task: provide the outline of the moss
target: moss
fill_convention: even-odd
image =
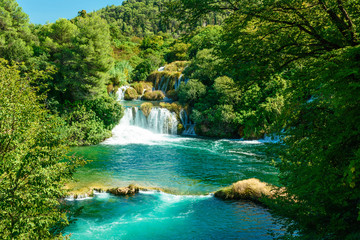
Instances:
[[[137,91],[133,88],[128,88],[125,93],[124,99],[127,100],[133,100],[138,98],[138,96]]]
[[[153,83],[151,82],[142,82],[143,85],[145,90],[148,91],[152,91],[153,87]]]
[[[221,199],[227,199],[250,200],[256,202],[262,202],[261,199],[265,197],[268,198],[273,196],[273,190],[274,186],[270,185],[259,180],[255,178],[244,180],[235,183],[228,187],[226,187],[216,192],[215,192],[214,196]]]
[[[144,100],[153,101],[162,100],[166,97],[165,96],[162,91],[154,91],[150,92],[145,92],[144,96],[141,98]]]
[[[141,110],[146,117],[148,117],[149,116],[151,111],[153,107],[153,104],[149,102],[144,102],[146,103],[143,103],[140,107]]]
[[[165,91],[166,92],[174,89],[175,82],[178,80],[181,74],[181,72],[174,71],[176,72],[168,71],[163,71],[161,72],[155,71],[148,76],[147,80],[148,82],[152,82],[155,89],[161,89]]]
[[[177,114],[178,115],[179,115],[182,108],[183,107],[179,104],[175,102],[170,104],[170,103],[161,102],[160,105],[161,108],[165,108],[169,110],[171,112],[173,112]]]
[[[166,65],[164,71],[170,71],[174,72],[174,71],[178,72],[182,72],[189,63],[188,61],[176,61]]]
[[[138,95],[143,95],[144,89],[144,87],[143,82],[136,82],[132,84],[131,83],[131,87],[135,89]]]

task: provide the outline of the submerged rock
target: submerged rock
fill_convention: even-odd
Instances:
[[[243,180],[235,183],[228,187],[226,187],[216,192],[215,192],[214,196],[221,199],[229,199],[244,200],[248,200],[256,202],[261,202],[261,199],[265,197],[268,198],[272,197],[274,194],[273,190],[275,186],[259,181],[261,180],[254,178],[250,178],[252,179]]]
[[[140,188],[138,186],[132,185],[127,186],[129,187],[116,188],[108,189],[108,192],[114,195],[119,196],[124,196],[133,195],[139,192]]]

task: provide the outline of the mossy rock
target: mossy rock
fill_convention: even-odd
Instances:
[[[140,107],[141,110],[146,117],[148,117],[150,114],[153,107],[153,104],[149,102],[144,102],[146,103],[143,103]]]
[[[133,100],[138,98],[138,94],[136,90],[133,88],[128,88],[125,92],[125,94],[124,99],[127,100]]]
[[[162,100],[166,97],[165,96],[162,91],[153,91],[151,92],[145,92],[145,93],[142,98],[144,100],[151,101],[155,101]]]
[[[178,72],[182,72],[185,68],[185,67],[189,65],[189,61],[175,61],[171,63],[166,65],[164,69],[164,71],[170,71],[174,72],[174,71]]]
[[[127,186],[129,187],[117,188],[108,189],[108,192],[114,195],[119,196],[126,196],[133,195],[139,192],[140,188],[138,186],[132,185]]]
[[[273,197],[274,193],[272,190],[274,189],[274,186],[263,182],[255,178],[244,180],[235,183],[228,187],[226,187],[216,192],[215,192],[214,196],[221,199],[249,200],[255,202],[261,202],[261,198],[269,198]]]
[[[161,72],[155,71],[148,76],[147,80],[148,82],[152,82],[155,89],[161,89],[167,92],[174,89],[175,82],[178,81],[179,78],[181,74],[181,72],[175,72],[165,71]]]
[[[131,83],[131,87],[135,89],[138,95],[142,95],[144,91],[144,87],[143,82],[136,82],[132,84]]]
[[[170,104],[170,103],[161,102],[160,105],[161,108],[165,108],[171,112],[173,112],[177,114],[178,115],[179,115],[182,108],[183,107],[179,104],[175,102]]]

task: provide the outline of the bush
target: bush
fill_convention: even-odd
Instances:
[[[97,117],[102,121],[104,125],[107,129],[111,129],[117,125],[122,117],[124,113],[124,111],[120,103],[114,99],[108,96],[105,96],[98,99],[92,101],[88,101],[84,103],[88,111],[90,110],[94,111]]]
[[[68,126],[67,130],[67,134],[68,144],[72,146],[94,145],[99,143],[107,138],[111,137],[111,130],[107,129],[101,119],[97,117],[95,112],[91,110],[87,110],[84,105],[77,105],[72,111],[68,113],[63,117],[66,121]]]
[[[166,97],[165,96],[162,91],[153,91],[151,92],[146,92],[142,98],[143,100],[154,101],[162,100]]]
[[[177,91],[174,89],[172,90],[167,91],[166,96],[167,97],[175,101],[179,100],[178,99],[178,91]]]
[[[187,103],[193,106],[195,102],[206,94],[206,88],[204,84],[203,84],[199,81],[195,79],[191,79],[186,85],[184,82],[181,83],[178,94],[180,104],[185,104]]]
[[[150,60],[146,60],[137,65],[134,71],[134,79],[138,81],[145,81],[150,73],[151,73],[154,67],[153,68],[152,64]]]

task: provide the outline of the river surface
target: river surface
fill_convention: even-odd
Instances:
[[[265,208],[246,201],[223,201],[215,198],[211,193],[221,188],[238,181],[254,177],[266,182],[277,184],[277,172],[271,163],[273,159],[266,154],[266,144],[258,141],[248,141],[216,140],[160,134],[151,127],[125,120],[130,117],[125,115],[124,120],[114,130],[114,136],[98,146],[75,148],[74,153],[92,161],[76,173],[77,182],[71,187],[79,190],[91,187],[105,188],[110,187],[120,187],[136,184],[144,187],[161,189],[161,191],[142,191],[137,195],[129,197],[118,197],[105,193],[96,193],[94,197],[68,201],[77,207],[85,207],[75,223],[66,229],[66,234],[72,234],[70,239],[209,239],[271,239],[271,232],[281,232],[279,226],[273,223],[273,218]]]

